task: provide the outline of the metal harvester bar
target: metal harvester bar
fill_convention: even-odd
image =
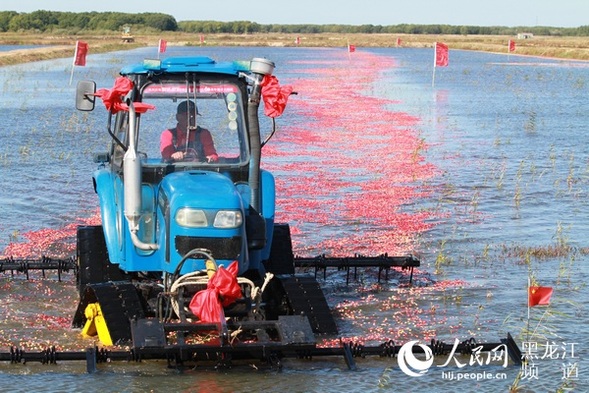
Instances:
[[[25,274],[27,279],[29,279],[29,272],[41,270],[45,278],[45,271],[50,270],[57,270],[59,282],[61,279],[61,273],[71,271],[77,272],[78,267],[75,258],[63,259],[57,259],[43,256],[41,259],[37,259],[15,258],[11,257],[0,259],[0,272],[10,272],[14,275],[15,272]]]
[[[377,346],[365,346],[350,342],[341,342],[340,347],[322,348],[316,347],[307,326],[302,330],[309,334],[301,336],[301,324],[286,320],[277,327],[281,332],[281,340],[274,342],[261,341],[256,343],[247,344],[243,343],[230,345],[169,345],[161,346],[150,340],[145,341],[153,332],[148,331],[138,335],[141,339],[128,350],[110,350],[96,347],[88,348],[84,351],[57,351],[54,346],[38,352],[26,352],[12,346],[9,352],[0,352],[0,361],[7,361],[14,364],[23,364],[29,361],[38,361],[44,364],[55,364],[59,362],[76,360],[81,361],[85,360],[88,374],[96,372],[98,364],[116,361],[168,360],[169,364],[179,367],[186,366],[190,363],[206,360],[217,362],[216,366],[224,366],[231,367],[231,360],[251,360],[266,361],[271,367],[281,367],[280,358],[294,358],[312,360],[313,357],[344,357],[349,370],[357,370],[355,359],[361,359],[372,355],[384,358],[396,358],[401,346],[389,341]],[[457,354],[468,356],[479,347],[484,352],[491,352],[504,343],[513,365],[522,365],[522,354],[513,337],[508,333],[506,338],[497,343],[478,343],[472,338],[461,342],[456,348]],[[428,346],[434,355],[445,355],[451,351],[453,345],[433,340]],[[423,353],[423,349],[418,346],[412,346],[413,353]],[[186,326],[177,326],[176,329],[181,330],[190,329]],[[214,326],[201,326],[200,329],[214,329]]]
[[[420,266],[420,260],[413,255],[399,256],[390,256],[387,254],[381,254],[383,255],[371,257],[360,255],[356,255],[353,257],[327,257],[324,255],[313,257],[303,257],[295,256],[294,261],[295,267],[313,267],[315,270],[315,278],[319,270],[323,270],[325,280],[326,276],[326,271],[328,267],[334,267],[340,270],[346,270],[346,278],[348,284],[349,282],[351,268],[354,268],[354,279],[357,278],[357,268],[379,267],[378,282],[381,278],[381,273],[384,269],[385,275],[385,279],[388,279],[388,272],[391,267],[399,267],[410,270],[410,283],[412,283],[413,269]]]

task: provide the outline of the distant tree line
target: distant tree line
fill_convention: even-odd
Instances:
[[[264,25],[246,21],[225,22],[209,21],[183,21],[178,23],[178,30],[191,33],[233,33],[237,34],[260,33],[285,33],[302,34],[325,33],[346,33],[351,34],[355,33],[374,34],[436,34],[459,35],[516,35],[521,32],[525,32],[541,36],[589,36],[589,26],[584,26],[577,28],[541,27],[543,26],[529,27],[479,26],[462,26],[437,24],[433,25],[403,24],[383,26],[379,25],[349,25],[327,24],[323,25],[307,24],[268,24]]]
[[[143,29],[150,29],[158,31],[178,31],[178,25],[174,17],[159,13],[140,13],[136,14],[112,12],[84,12],[80,13],[49,11],[40,10],[29,13],[18,13],[14,11],[0,11],[0,32],[18,32],[22,31],[45,32],[65,31],[69,32],[86,31],[121,31],[123,26],[127,25]]]
[[[541,36],[589,36],[589,25],[572,28],[537,26],[506,27],[502,26],[462,26],[439,24],[426,25],[416,24],[381,25],[295,24],[260,24],[248,21],[221,22],[215,21],[187,21],[177,22],[173,16],[160,13],[149,13],[89,12],[77,13],[39,10],[29,13],[18,13],[14,11],[0,11],[0,32],[62,32],[75,33],[85,31],[121,31],[125,25],[131,26],[134,32],[147,31],[175,31],[193,33],[229,33],[233,34],[276,33],[309,34],[318,33],[411,34],[485,35],[514,35],[525,32]]]

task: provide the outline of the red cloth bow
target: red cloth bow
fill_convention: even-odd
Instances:
[[[230,305],[242,297],[241,288],[237,280],[238,266],[237,261],[233,261],[226,270],[222,265],[218,269],[208,281],[207,288],[195,294],[191,300],[189,307],[192,313],[203,323],[215,323],[222,322],[225,317],[223,308]]]
[[[122,102],[122,97],[126,96],[129,91],[133,88],[133,82],[127,78],[121,76],[116,79],[113,89],[100,89],[96,91],[95,96],[101,97],[106,109],[114,114],[122,110],[124,111],[128,111],[130,107]],[[135,111],[139,113],[144,113],[150,109],[155,109],[156,106],[140,102],[134,102]]]
[[[292,93],[293,89],[291,86],[280,86],[277,77],[270,75],[265,75],[261,83],[262,88],[261,92],[265,107],[264,110],[265,115],[272,118],[280,116],[283,112],[286,106],[289,95]]]

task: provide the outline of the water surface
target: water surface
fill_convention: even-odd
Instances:
[[[583,63],[451,50],[450,67],[437,69],[433,86],[432,49],[357,49],[371,54],[371,65],[349,58],[349,72],[354,74],[354,67],[380,69],[360,84],[363,97],[386,101],[385,109],[406,119],[391,125],[392,132],[404,132],[424,144],[414,151],[436,175],[417,179],[409,185],[427,193],[401,207],[406,213],[431,212],[431,228],[407,242],[423,261],[413,289],[400,287],[407,276],[394,274],[389,282],[377,286],[375,272],[366,272],[359,281],[345,287],[343,273],[332,272],[324,285],[329,302],[341,311],[342,304],[350,303],[350,316],[339,321],[342,336],[362,337],[381,328],[419,341],[431,334],[447,342],[475,337],[480,341],[495,342],[511,331],[521,348],[524,340],[555,344],[560,350],[535,362],[537,377],[528,377],[519,384],[529,391],[554,391],[565,383],[566,371],[581,392],[588,387],[586,291],[588,159],[587,124],[589,68]],[[4,120],[0,129],[0,250],[32,231],[63,228],[95,213],[97,201],[91,186],[92,153],[106,150],[105,110],[84,114],[74,110],[74,86],[70,86],[71,58],[0,68],[0,114]],[[519,367],[449,366],[433,370],[416,379],[402,374],[395,359],[359,359],[359,372],[348,371],[343,360],[306,362],[286,360],[282,372],[248,367],[223,371],[199,370],[180,374],[160,364],[109,366],[97,375],[86,375],[84,365],[0,365],[0,381],[22,391],[162,391],[296,391],[300,392],[383,391],[505,391],[516,378]],[[334,179],[343,171],[349,184],[331,194],[304,187],[308,159],[330,142],[309,143],[303,160],[300,151],[287,152],[285,139],[304,136],[308,141],[339,129],[342,133],[358,128],[355,138],[362,138],[362,127],[340,113],[341,97],[316,101],[302,90],[279,122],[281,137],[268,147],[267,165],[276,169],[288,195],[322,203],[304,208],[329,212],[385,170],[376,165],[372,175],[361,168],[353,175],[348,164],[359,158],[352,151],[347,165],[327,167]],[[330,61],[342,64],[348,56],[343,49],[272,48],[215,48],[169,48],[169,55],[196,53],[222,60],[268,57],[276,62],[279,81],[324,89],[330,79]],[[89,56],[88,66],[74,69],[74,80],[95,79],[99,87],[110,87],[121,65],[157,56],[155,47]],[[344,224],[340,217],[323,217],[295,224],[295,244],[320,246],[337,237],[350,238],[357,229],[374,230],[370,222]],[[555,289],[550,308],[533,307],[527,320],[526,289],[529,276]],[[44,304],[24,282],[2,278],[4,296],[18,291],[29,298],[31,310],[20,310],[18,303],[5,306],[19,317]],[[507,379],[448,381],[441,371],[464,371],[504,373]],[[64,291],[68,308],[75,305],[74,289],[53,288],[42,281],[35,285],[47,294]],[[333,118],[316,118],[320,107],[334,113]],[[367,126],[380,127],[385,119],[373,118]],[[326,156],[338,154],[335,140]],[[566,249],[562,256],[550,256],[554,249]],[[362,111],[368,108],[365,101],[354,101]],[[578,343],[571,359],[570,343]],[[360,236],[365,245],[375,240]],[[391,176],[390,188],[399,185]],[[65,340],[77,340],[70,332]],[[570,373],[573,364],[577,365],[577,373]],[[537,333],[530,337],[528,327]]]

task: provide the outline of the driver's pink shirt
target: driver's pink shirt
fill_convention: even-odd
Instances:
[[[160,144],[160,151],[164,160],[170,160],[173,153],[183,150],[186,144],[186,133],[181,131],[176,127],[177,132],[176,139],[176,146],[174,146],[174,139],[173,132],[169,129],[165,130],[161,135]],[[209,157],[213,156],[216,161],[217,154],[211,134],[207,129],[201,128],[200,135],[200,142],[202,145],[205,156]],[[193,143],[195,136],[196,130],[189,133],[189,141]]]

